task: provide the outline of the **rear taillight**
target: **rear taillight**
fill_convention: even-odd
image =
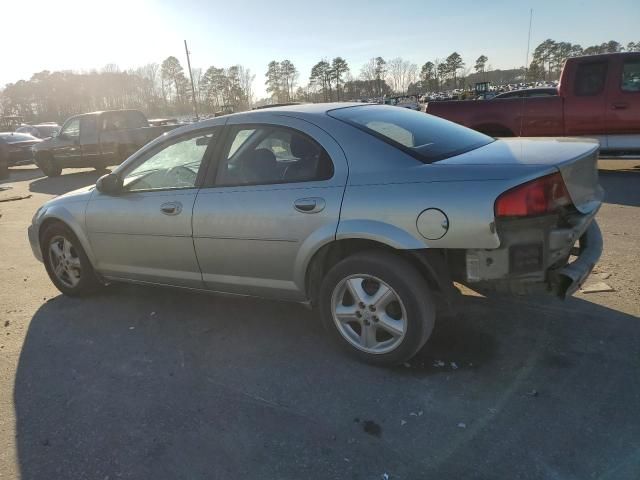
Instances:
[[[496,217],[524,217],[540,215],[555,212],[559,207],[571,204],[570,197],[560,173],[555,173],[523,184],[505,192],[499,196],[495,203],[494,209]]]

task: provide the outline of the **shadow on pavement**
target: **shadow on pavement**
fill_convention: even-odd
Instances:
[[[373,368],[350,359],[330,345],[314,315],[301,306],[256,300],[227,298],[163,289],[116,285],[93,297],[82,300],[59,296],[43,304],[32,318],[19,361],[14,394],[19,464],[23,479],[178,479],[241,478],[245,479],[354,478],[428,478],[584,478],[615,473],[612,478],[629,478],[640,469],[637,453],[640,443],[640,376],[640,325],[637,318],[578,299],[503,302],[463,296],[458,315],[441,319],[425,349],[407,365],[392,369]]]
[[[44,177],[30,183],[29,188],[31,192],[59,195],[90,185],[95,184],[96,180],[105,173],[92,170],[75,173],[63,174],[58,177]]]
[[[640,206],[640,169],[630,169],[605,170],[599,169],[599,179],[600,183],[605,190],[605,203],[616,204],[636,207]]]
[[[0,185],[10,184],[16,182],[28,181],[39,178],[45,175],[40,171],[38,167],[34,166],[24,166],[20,167],[9,167],[9,177],[4,179],[0,179]]]

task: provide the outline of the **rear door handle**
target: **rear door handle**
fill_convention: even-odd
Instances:
[[[627,109],[629,105],[628,103],[613,103],[612,105],[612,109],[617,110]]]
[[[317,213],[321,211],[325,208],[326,203],[323,198],[315,197],[305,198],[297,199],[294,203],[294,208],[298,211],[304,213]]]
[[[163,214],[172,216],[173,215],[177,215],[181,213],[182,209],[182,204],[179,202],[168,202],[161,205],[160,209]]]

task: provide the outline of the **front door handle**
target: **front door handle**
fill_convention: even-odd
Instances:
[[[326,204],[324,199],[317,197],[311,197],[298,199],[294,202],[294,208],[298,211],[304,213],[317,213],[323,210]]]
[[[160,209],[163,214],[172,216],[173,215],[177,215],[181,213],[182,209],[182,204],[179,202],[168,202],[161,205]]]
[[[617,110],[627,109],[629,105],[630,104],[621,102],[619,103],[613,103],[612,105],[612,109]]]

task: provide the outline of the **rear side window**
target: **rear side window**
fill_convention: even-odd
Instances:
[[[574,90],[576,96],[593,96],[601,94],[603,92],[605,84],[607,72],[607,62],[600,62],[582,63],[577,66]]]
[[[427,114],[409,109],[389,106],[369,105],[343,108],[330,111],[329,115],[364,131],[408,153],[419,160],[428,163],[434,162],[478,148],[493,142],[493,138],[449,121]]]
[[[629,92],[640,92],[640,58],[635,59],[631,59],[624,62],[623,67],[621,82],[621,87],[622,91]]]
[[[232,131],[227,152],[219,168],[216,184],[220,186],[261,185],[305,182],[327,180],[333,176],[334,172],[333,164],[327,152],[315,141],[301,132],[289,128],[261,125],[236,126]]]
[[[140,112],[134,111],[117,111],[115,112],[108,112],[102,115],[102,122],[101,129],[104,131],[115,131],[127,129],[140,128],[146,126],[145,118]]]

